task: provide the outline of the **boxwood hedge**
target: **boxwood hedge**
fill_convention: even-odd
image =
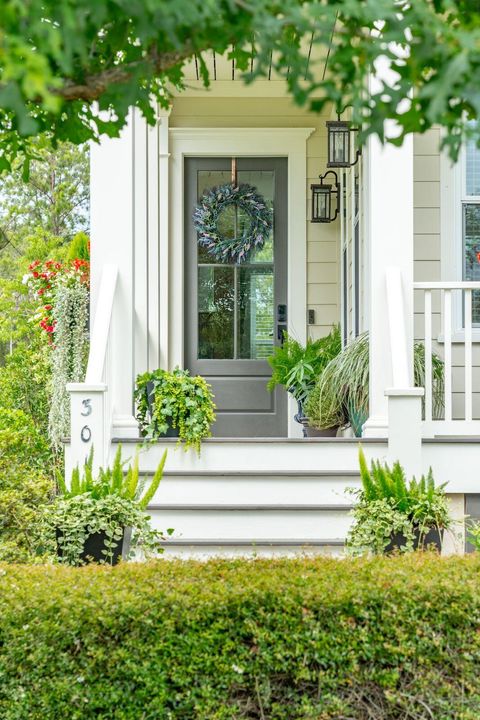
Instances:
[[[338,561],[325,559],[183,562],[164,561],[107,567],[4,566],[0,568],[0,715],[3,720],[348,720],[394,719],[477,720],[480,716],[480,559],[476,557],[442,559],[424,554],[406,557]]]

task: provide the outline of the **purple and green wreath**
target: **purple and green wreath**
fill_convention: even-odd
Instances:
[[[246,261],[252,252],[261,248],[270,235],[273,225],[273,212],[257,189],[247,183],[238,185],[230,183],[207,190],[203,195],[193,214],[194,226],[198,233],[198,243],[205,248],[214,259],[220,262],[229,262],[240,263]],[[231,237],[223,236],[218,227],[218,223],[221,212],[229,206],[234,206],[248,215],[248,221],[240,235]]]

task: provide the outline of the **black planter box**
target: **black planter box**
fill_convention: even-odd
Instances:
[[[443,535],[443,529],[432,528],[421,538],[419,529],[415,527],[414,532],[413,550],[433,548],[439,552],[441,551]],[[399,532],[397,533],[391,533],[390,540],[384,551],[387,554],[395,551],[406,545],[406,539],[403,533]]]
[[[122,536],[115,547],[112,550],[112,554],[111,558],[107,558],[105,554],[102,552],[105,548],[105,543],[107,536],[104,531],[92,534],[88,536],[85,542],[83,551],[80,555],[80,559],[83,563],[88,564],[92,562],[105,562],[109,564],[117,565],[122,556],[125,534],[125,529],[123,529]],[[57,545],[57,553],[59,558],[63,558],[63,550],[58,541],[59,537],[63,535],[62,530],[56,529]]]
[[[162,433],[156,433],[157,437],[166,437],[179,438],[179,433],[178,428],[174,428],[172,425],[171,418],[167,419],[168,428],[166,432]],[[154,398],[154,382],[148,382],[146,386],[150,419],[152,418],[152,413]]]

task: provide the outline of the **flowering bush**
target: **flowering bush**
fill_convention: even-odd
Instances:
[[[49,260],[42,264],[38,259],[29,266],[29,272],[24,278],[24,282],[29,285],[41,300],[40,305],[34,319],[51,338],[55,332],[56,322],[54,315],[55,296],[59,286],[72,287],[78,284],[89,285],[89,261],[78,258],[66,263]]]

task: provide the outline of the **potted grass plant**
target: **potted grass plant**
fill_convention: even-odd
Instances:
[[[153,441],[167,437],[178,437],[180,443],[184,444],[185,448],[194,447],[199,453],[202,439],[211,436],[211,426],[215,420],[215,407],[210,386],[201,376],[191,376],[188,371],[177,367],[171,372],[160,369],[139,375],[136,382],[135,397],[137,412],[137,418],[142,435],[148,440]]]
[[[304,411],[307,401],[319,378],[330,361],[341,352],[341,340],[339,326],[334,326],[328,335],[317,340],[307,339],[305,346],[285,332],[283,344],[275,348],[268,361],[272,369],[272,376],[267,385],[268,390],[272,391],[279,385],[283,386],[296,400],[298,409],[295,419],[303,425],[305,434],[321,434],[311,427]],[[330,434],[336,434],[338,426],[330,430]]]
[[[350,426],[356,437],[361,437],[363,424],[368,419],[369,401],[369,340],[368,333],[362,333],[333,358],[323,370],[309,396],[305,409],[312,427],[322,429],[335,426],[343,427]],[[442,360],[432,352],[432,392],[434,417],[441,417],[444,398],[444,368]],[[425,383],[425,351],[422,343],[414,343],[414,386],[423,387]]]
[[[155,494],[160,484],[167,455],[165,451],[149,486],[145,493],[140,480],[138,454],[126,470],[121,458],[121,447],[119,446],[112,467],[100,468],[98,474],[93,473],[93,452],[89,457],[82,470],[77,467],[72,471],[71,483],[67,486],[62,475],[58,477],[59,494],[52,504],[45,509],[45,522],[49,531],[55,535],[58,559],[61,563],[76,566],[92,562],[115,564],[121,559],[127,529],[131,535],[131,554],[138,548],[145,555],[160,553],[163,534],[152,529],[149,517],[145,514],[148,504]]]
[[[417,481],[414,477],[408,481],[401,465],[397,462],[391,467],[373,460],[369,469],[361,448],[359,458],[361,481],[361,489],[352,491],[357,501],[352,513],[354,522],[347,538],[347,546],[354,555],[369,552],[376,554],[386,554],[394,552],[405,552],[421,549],[432,549],[441,550],[444,531],[451,526],[451,521],[448,504],[443,485],[436,487],[431,471]]]

